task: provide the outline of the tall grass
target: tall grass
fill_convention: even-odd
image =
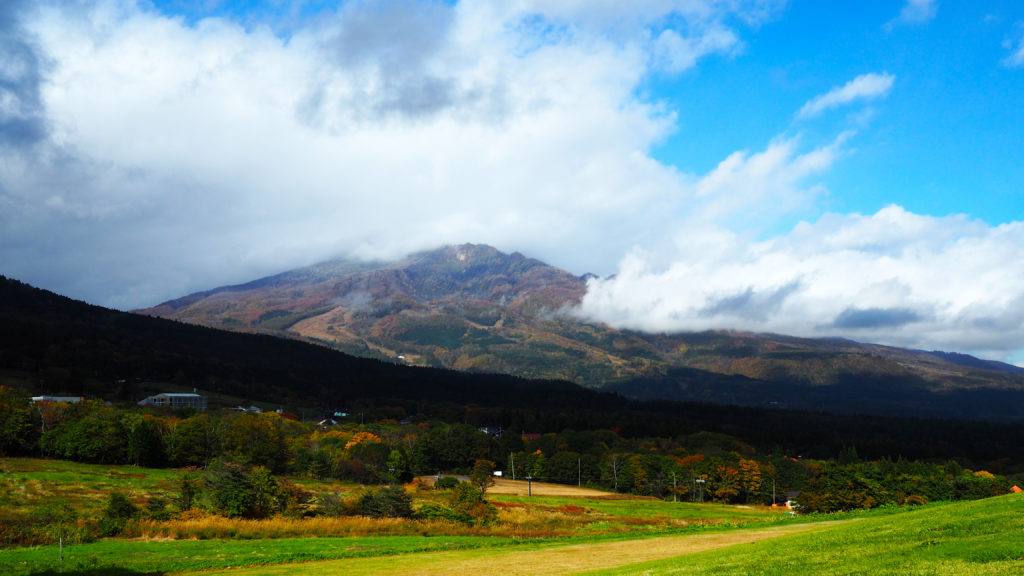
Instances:
[[[147,539],[268,539],[312,537],[405,536],[487,536],[502,535],[501,531],[486,527],[469,526],[442,520],[411,520],[384,518],[372,518],[360,516],[297,518],[278,516],[264,520],[233,519],[191,511],[181,518],[167,521],[146,520],[130,523],[125,529],[124,536]]]

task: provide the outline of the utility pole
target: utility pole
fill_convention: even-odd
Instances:
[[[578,458],[578,487],[581,487],[581,458]]]
[[[514,452],[510,452],[510,465],[512,473],[512,479],[515,480],[515,475],[514,456]]]
[[[677,502],[677,493],[676,489],[677,485],[676,478],[676,473],[674,470],[672,474],[673,478],[673,502]]]

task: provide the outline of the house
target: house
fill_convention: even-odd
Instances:
[[[192,408],[201,411],[206,409],[207,405],[207,397],[195,393],[161,393],[156,395],[150,396],[138,402],[140,406],[146,405],[163,406],[169,407],[173,409]]]
[[[33,403],[47,402],[56,403],[70,403],[75,404],[83,401],[83,397],[79,396],[52,396],[45,395],[41,396],[35,396],[31,398]]]
[[[799,505],[797,501],[799,495],[799,491],[791,491],[786,493],[786,498],[785,505],[787,509],[794,510],[799,509]]]

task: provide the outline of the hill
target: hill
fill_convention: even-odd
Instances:
[[[187,390],[195,389],[235,398],[331,412],[336,408],[391,403],[398,405],[432,402],[477,403],[510,407],[560,405],[567,393],[574,403],[603,402],[606,397],[565,382],[528,380],[506,375],[473,375],[438,369],[417,369],[371,359],[358,358],[317,345],[263,335],[235,333],[107,309],[80,302],[0,276],[0,369],[1,383],[13,384],[39,394],[67,394],[101,397],[108,400],[133,401],[152,393],[153,387]]]
[[[613,390],[632,398],[680,400],[853,413],[1008,420],[1024,419],[1024,410],[1016,400],[1024,395],[1024,369],[960,354],[909,350],[837,339],[809,339],[774,335],[727,332],[644,334],[583,321],[572,312],[586,292],[586,280],[520,254],[504,254],[489,246],[466,244],[413,255],[396,262],[333,261],[242,284],[195,294],[136,312],[208,326],[317,342],[359,356],[480,373],[504,373],[522,377],[567,380],[589,388]]]
[[[320,418],[340,409],[363,413],[367,422],[383,418],[444,421],[536,432],[615,429],[624,437],[676,437],[704,432],[729,436],[755,446],[818,458],[832,457],[854,445],[862,458],[959,459],[967,465],[1007,471],[1024,464],[1024,424],[909,419],[841,415],[696,403],[631,401],[619,395],[588,390],[571,383],[413,367],[347,355],[324,346],[265,335],[235,333],[106,309],[77,301],[0,276],[0,385],[13,386],[31,394],[79,394],[116,402],[130,402],[157,391],[198,389],[211,397],[211,406],[230,406],[242,399],[288,410],[309,418]]]

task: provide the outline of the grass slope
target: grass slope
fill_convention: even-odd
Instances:
[[[953,575],[1024,574],[1024,541],[1019,537],[1024,530],[1024,496],[1012,494],[978,501],[937,505],[894,515],[874,516],[826,527],[819,531],[632,566],[627,569],[619,568],[588,572],[592,576],[693,574],[722,575],[744,574],[759,575],[948,574]]]

